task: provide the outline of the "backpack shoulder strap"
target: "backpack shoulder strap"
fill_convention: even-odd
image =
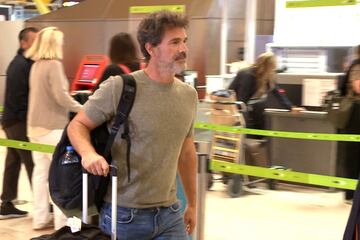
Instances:
[[[118,131],[119,128],[122,123],[124,123],[128,116],[132,108],[135,99],[136,91],[136,84],[135,80],[133,76],[129,74],[125,74],[121,76],[123,80],[123,85],[122,94],[119,102],[118,105],[114,123],[111,131]]]
[[[118,67],[126,74],[130,74],[131,72],[130,68],[123,64],[118,64]]]
[[[135,99],[136,91],[136,83],[134,78],[132,75],[124,74],[126,75],[122,75],[123,83],[123,87],[121,96],[118,105],[113,125],[112,125],[109,137],[106,146],[104,153],[104,157],[106,158],[110,156],[111,150],[111,148],[117,133],[121,125],[125,123],[126,122],[132,108]]]

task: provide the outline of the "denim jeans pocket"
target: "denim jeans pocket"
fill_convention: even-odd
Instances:
[[[134,216],[133,209],[118,207],[117,212],[117,224],[128,224],[132,222],[134,218]],[[103,219],[101,223],[101,224],[104,229],[110,229],[111,223],[111,212],[109,215],[109,212],[107,212],[103,215]]]
[[[176,202],[176,203],[170,206],[169,209],[172,211],[170,212],[176,213],[180,211],[181,210],[181,206],[180,202]]]
[[[100,220],[100,229],[104,232],[110,235],[111,233],[111,216],[110,216],[106,213],[101,213]]]
[[[133,221],[134,217],[134,213],[133,209],[129,208],[118,207],[117,212],[117,223],[124,224],[131,223]]]

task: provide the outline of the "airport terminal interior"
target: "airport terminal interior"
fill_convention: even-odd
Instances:
[[[355,188],[356,182],[352,179],[342,179],[334,177],[346,177],[344,166],[344,142],[338,142],[334,136],[340,132],[329,119],[325,99],[328,93],[337,89],[346,69],[355,58],[360,39],[360,1],[288,0],[152,0],[151,4],[145,0],[33,0],[0,0],[0,110],[4,104],[6,71],[18,48],[17,36],[21,29],[32,26],[40,29],[49,26],[58,27],[64,34],[64,58],[62,62],[66,76],[69,80],[70,92],[74,95],[91,91],[110,62],[108,51],[111,37],[120,32],[127,32],[136,39],[137,27],[142,18],[153,11],[161,9],[185,13],[189,20],[187,47],[187,67],[179,78],[196,89],[199,97],[195,134],[197,153],[205,154],[210,163],[222,164],[224,171],[234,170],[238,164],[247,165],[241,171],[250,174],[230,175],[217,169],[202,175],[198,173],[198,202],[201,206],[198,215],[199,226],[192,240],[232,240],[237,239],[256,240],[260,239],[277,240],[342,240],[353,202],[345,198],[344,188]],[[271,52],[275,58],[276,72],[274,78],[279,88],[279,93],[287,96],[296,111],[275,104],[263,109],[264,125],[271,137],[259,139],[256,131],[242,134],[233,129],[247,128],[251,107],[247,108],[226,91],[238,72],[248,68],[264,52]],[[20,173],[18,195],[14,202],[17,208],[30,212],[26,217],[0,220],[0,240],[26,239],[54,232],[54,229],[33,230],[32,223],[34,197],[23,165]],[[4,166],[7,148],[0,144],[0,192],[2,191]],[[0,143],[6,141],[4,130],[0,128]],[[332,134],[329,142],[319,134]],[[271,175],[277,180],[262,178]]]

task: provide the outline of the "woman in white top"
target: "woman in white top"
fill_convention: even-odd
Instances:
[[[68,117],[69,111],[77,112],[83,107],[71,97],[69,93],[69,83],[64,71],[63,66],[61,61],[63,57],[63,34],[57,27],[47,27],[39,32],[31,48],[27,51],[26,56],[35,61],[31,69],[29,84],[29,108],[27,117],[28,133],[31,142],[55,145],[60,139],[63,129],[68,121]],[[37,152],[33,152],[34,167],[32,184],[33,183],[34,202],[33,225],[33,229],[40,229],[47,228],[53,225],[51,216],[49,210],[48,173],[52,155],[48,153]],[[66,224],[66,218],[58,208],[54,206],[55,229],[59,229]]]

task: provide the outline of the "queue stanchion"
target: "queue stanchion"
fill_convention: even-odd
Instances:
[[[196,141],[196,147],[198,160],[197,183],[197,222],[195,230],[193,236],[195,240],[204,240],[205,216],[205,203],[207,187],[208,162],[210,143],[202,141]]]
[[[197,184],[197,222],[195,230],[194,235],[193,234],[195,240],[204,240],[205,217],[205,202],[207,186],[207,162],[208,154],[206,153],[197,153],[198,159],[198,163]]]
[[[197,206],[197,218],[195,230],[193,236],[195,240],[204,240],[205,228],[205,207],[206,193],[208,182],[208,170],[209,164],[208,162],[210,150],[210,142],[200,141],[195,142],[198,160],[198,167],[196,183],[197,189],[197,194],[196,198]]]

